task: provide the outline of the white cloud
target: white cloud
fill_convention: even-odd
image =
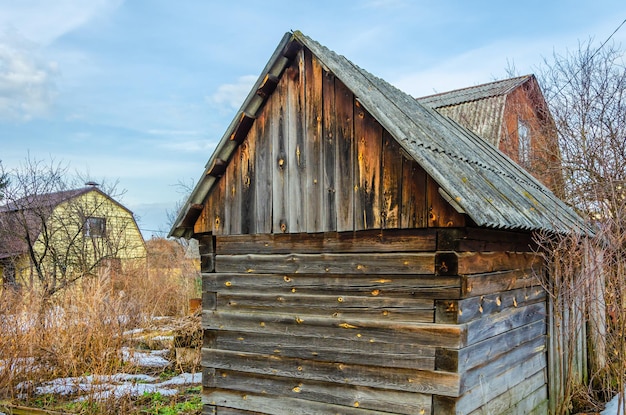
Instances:
[[[58,73],[56,63],[43,59],[39,50],[35,45],[15,33],[7,32],[0,36],[0,118],[15,120],[27,120],[33,117],[45,114],[56,96],[56,90],[55,79]]]
[[[220,106],[226,105],[228,108],[228,112],[234,109],[239,109],[258,77],[253,75],[246,75],[238,78],[236,83],[228,84],[224,84],[218,87],[216,92],[207,99],[210,103]]]

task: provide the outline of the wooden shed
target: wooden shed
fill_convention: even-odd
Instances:
[[[200,240],[203,282],[203,394],[205,414],[541,414],[547,412],[546,297],[534,273],[542,273],[542,262],[533,251],[532,232],[542,230],[557,232],[586,231],[581,219],[537,180],[482,138],[297,31],[285,35],[210,159],[204,173],[171,230],[171,235]]]

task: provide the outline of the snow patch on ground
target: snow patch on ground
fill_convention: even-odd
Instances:
[[[132,374],[120,373],[112,375],[93,375],[81,377],[73,377],[61,378],[46,382],[34,389],[35,394],[39,395],[48,394],[55,394],[64,396],[81,395],[75,400],[80,401],[92,399],[103,400],[128,396],[139,397],[147,393],[159,393],[163,396],[172,396],[178,393],[176,387],[186,385],[195,386],[201,384],[201,373],[184,373],[163,382],[158,382],[158,378],[142,374]],[[30,385],[26,383],[19,386],[22,390]]]
[[[601,415],[617,415],[618,413],[618,408],[619,404],[618,403],[620,394],[615,395],[612,400],[606,404],[605,408],[601,413]],[[622,414],[623,415],[623,412],[619,412]]]
[[[137,366],[147,368],[164,368],[170,365],[170,361],[163,357],[165,355],[169,352],[167,349],[161,350],[140,351],[129,348],[122,348],[122,355],[123,359]]]

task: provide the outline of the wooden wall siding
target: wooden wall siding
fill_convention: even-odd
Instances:
[[[437,185],[416,162],[405,157],[399,145],[361,105],[349,89],[327,70],[304,48],[286,70],[245,139],[232,156],[223,175],[212,190],[194,229],[196,233],[210,231],[217,235],[351,231],[379,229],[464,226],[465,220],[439,194]]]
[[[529,236],[520,233],[474,229],[424,228],[413,230],[384,230],[337,233],[204,236],[210,248],[203,247],[203,327],[206,335],[203,350],[204,413],[222,414],[241,413],[276,414],[302,413],[391,414],[547,413],[545,333],[546,297],[532,271],[538,267],[538,257],[527,248],[525,252],[519,249],[519,241]],[[446,250],[451,247],[487,246],[493,244],[511,250],[485,252]]]

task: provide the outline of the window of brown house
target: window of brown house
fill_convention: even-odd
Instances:
[[[105,236],[106,228],[106,219],[101,217],[88,217],[85,222],[84,229],[84,235],[87,237],[101,237]]]
[[[526,121],[518,118],[518,154],[519,164],[524,167],[530,167],[531,155],[531,136],[530,129]]]

